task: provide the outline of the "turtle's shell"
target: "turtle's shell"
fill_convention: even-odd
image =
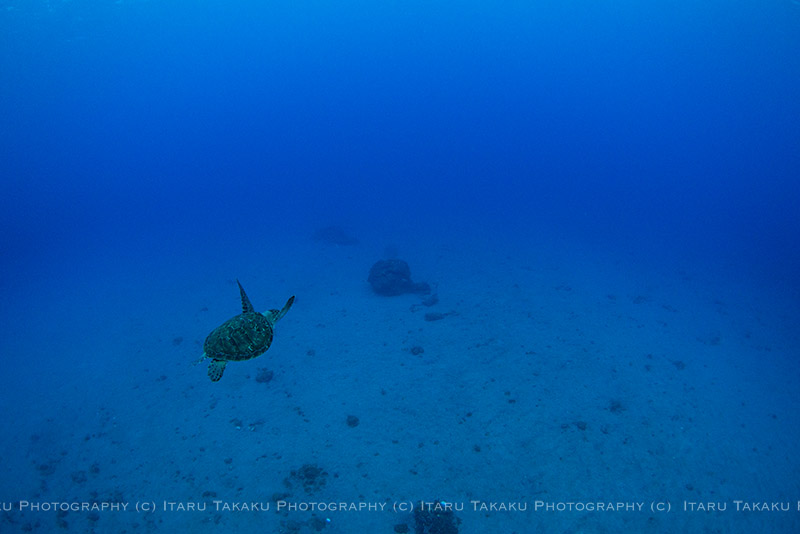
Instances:
[[[273,327],[269,320],[259,312],[247,312],[234,317],[222,324],[208,335],[204,344],[204,349],[206,356],[217,360],[234,361],[240,361],[252,359],[264,353],[269,347],[273,338]]]

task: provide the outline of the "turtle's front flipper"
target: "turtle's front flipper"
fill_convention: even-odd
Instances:
[[[209,365],[208,370],[208,375],[210,379],[214,382],[219,381],[223,374],[227,362],[223,360],[212,359]]]
[[[281,310],[269,310],[263,314],[273,323],[273,324],[282,318],[289,310],[294,302],[295,296],[291,296],[287,302]]]
[[[243,313],[254,312],[254,308],[244,290],[241,284],[237,278],[237,283],[240,290],[240,294],[242,302]]]

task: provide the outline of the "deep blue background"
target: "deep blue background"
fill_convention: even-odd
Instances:
[[[524,239],[527,232],[548,233],[581,243],[641,250],[665,250],[744,268],[778,284],[797,284],[800,186],[800,6],[790,1],[700,2],[435,2],[295,1],[259,2],[3,2],[0,18],[0,226],[5,288],[44,262],[120,243],[161,253],[188,243],[213,255],[215,243],[233,233],[245,240],[254,219],[280,235],[305,235],[333,221],[352,228],[461,227],[464,236],[477,229]]]

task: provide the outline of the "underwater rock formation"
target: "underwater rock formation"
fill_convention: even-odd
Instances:
[[[462,521],[454,515],[452,505],[439,500],[431,502],[420,501],[420,506],[415,508],[413,514],[415,522],[415,534],[458,534],[458,526]]]
[[[398,259],[391,259],[387,260],[381,260],[377,262],[371,267],[368,280],[374,292],[380,295],[389,296],[393,296],[410,293],[429,294],[431,290],[430,285],[426,283],[416,283],[411,280],[411,275],[410,268],[405,261]]]
[[[328,226],[317,230],[312,237],[314,241],[346,246],[354,245],[358,244],[358,240],[349,235],[341,228],[337,226]]]
[[[288,488],[292,488],[294,484],[298,484],[302,486],[306,494],[311,495],[323,489],[326,485],[328,474],[325,470],[315,464],[305,464],[297,470],[292,470],[289,477],[284,479],[284,485]]]

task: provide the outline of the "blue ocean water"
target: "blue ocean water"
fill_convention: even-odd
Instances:
[[[728,2],[394,1],[1,1],[0,6],[0,335],[0,405],[5,423],[0,438],[0,531],[209,532],[221,529],[285,532],[456,532],[753,531],[796,532],[800,523],[798,440],[800,273],[800,5],[789,0]],[[297,298],[265,356],[228,365],[222,380],[212,384],[198,360],[206,334],[241,310],[237,278],[258,310],[281,307],[291,294]],[[431,295],[380,296],[366,283],[371,266],[380,259],[408,261],[414,281],[430,283]],[[390,510],[396,503],[454,503],[458,526],[448,516]],[[319,503],[373,504],[379,510],[303,509],[300,505]],[[624,503],[620,510],[601,512],[591,503]],[[233,506],[253,501],[270,510],[242,511]],[[154,513],[131,510],[143,501],[156,504]],[[102,503],[126,504],[128,509],[92,509]]]

